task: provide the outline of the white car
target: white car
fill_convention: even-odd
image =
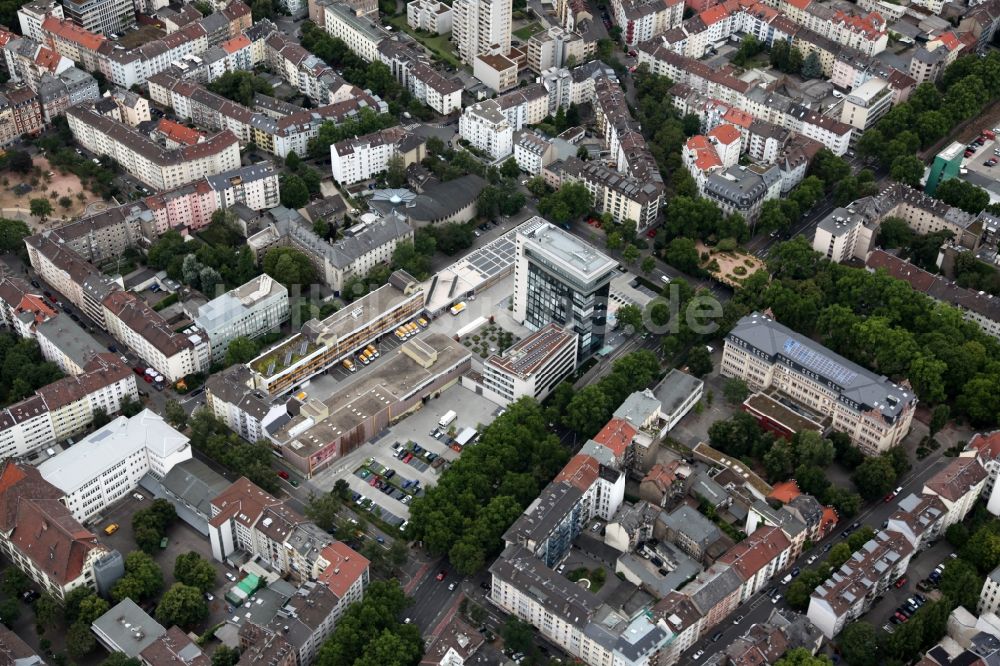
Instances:
[[[771,597],[772,603],[776,604],[781,600],[782,596],[780,593],[778,593]]]
[[[236,582],[235,581],[237,580],[236,576],[232,574],[233,573],[227,571],[226,573],[225,571],[225,576],[228,580]]]
[[[456,588],[457,584],[456,582],[451,582],[448,587],[449,592],[450,591],[452,591]]]
[[[138,493],[133,493],[133,497],[137,500],[140,501],[144,500],[144,496],[142,494]]]
[[[807,560],[807,564],[813,564],[816,560],[818,556],[816,554],[812,554]]]
[[[695,660],[697,660],[701,658],[704,654],[704,650],[699,650],[691,657]]]

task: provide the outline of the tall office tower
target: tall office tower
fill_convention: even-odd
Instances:
[[[463,62],[472,65],[476,56],[482,54],[507,55],[510,51],[511,44],[512,0],[455,0],[453,7],[452,39]]]
[[[555,323],[578,335],[578,361],[585,359],[602,347],[605,338],[606,312],[611,279],[616,274],[616,261],[590,245],[550,223],[539,220],[539,225],[524,224],[526,231],[517,233],[513,316],[515,320],[532,330],[537,330],[550,323]]]

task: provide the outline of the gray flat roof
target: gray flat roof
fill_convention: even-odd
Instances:
[[[594,279],[603,273],[613,271],[617,264],[615,260],[599,251],[596,247],[583,241],[550,223],[545,222],[521,234],[526,238],[534,250],[557,261],[561,265],[570,267],[587,281]]]
[[[739,347],[753,349],[771,363],[780,363],[810,378],[824,383],[839,394],[838,400],[859,411],[879,410],[883,417],[893,419],[900,415],[906,406],[916,402],[915,394],[837,354],[816,342],[774,321],[762,314],[756,312],[741,319],[727,337],[726,341]]]
[[[674,414],[686,400],[703,386],[703,381],[677,369],[672,369],[653,390],[654,395],[658,398],[661,404],[661,410],[666,414]]]
[[[47,339],[65,355],[81,367],[95,354],[104,352],[104,347],[66,314],[60,314],[55,317],[38,324],[36,330]]]
[[[144,611],[132,599],[126,598],[92,623],[92,628],[103,640],[107,639],[128,656],[135,659],[147,647],[166,633],[166,629]]]

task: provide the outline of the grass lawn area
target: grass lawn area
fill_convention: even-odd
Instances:
[[[604,569],[600,567],[593,570],[589,570],[582,567],[571,571],[566,577],[572,582],[578,582],[581,580],[587,580],[589,583],[589,589],[593,594],[600,590],[606,579],[606,574]]]
[[[523,41],[527,41],[531,36],[540,32],[544,29],[542,27],[537,21],[529,24],[517,30],[513,31],[513,34]]]
[[[383,19],[395,28],[411,35],[437,57],[458,68],[463,66],[456,54],[450,39],[450,32],[442,35],[434,35],[424,32],[416,32],[407,24],[406,14]]]

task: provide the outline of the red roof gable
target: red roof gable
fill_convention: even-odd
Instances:
[[[364,575],[370,564],[367,559],[342,542],[335,541],[324,548],[321,552],[322,558],[330,562],[326,569],[318,575],[318,581],[324,584],[337,596],[338,600],[343,598],[358,578]]]
[[[709,132],[708,135],[715,138],[722,144],[729,145],[740,140],[740,132],[732,125],[724,124],[716,127]]]
[[[599,471],[599,462],[587,454],[577,454],[569,461],[555,478],[554,482],[565,482],[574,486],[582,492],[588,491],[598,477]]]
[[[156,128],[169,139],[176,143],[188,145],[196,145],[204,136],[198,131],[166,118],[161,118]]]
[[[594,437],[594,441],[606,447],[611,450],[616,458],[620,459],[624,457],[625,452],[638,431],[624,419],[614,418]]]

